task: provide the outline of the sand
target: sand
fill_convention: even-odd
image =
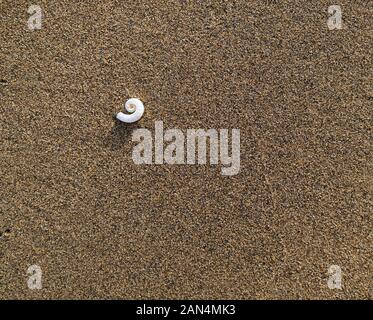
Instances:
[[[4,1],[0,1],[0,96],[1,138],[0,175],[0,299],[372,299],[372,232],[373,150],[372,126],[373,104],[372,69],[373,1],[201,1],[156,1],[146,0],[112,1],[37,1],[44,13],[41,30],[28,31],[27,25],[29,1]],[[237,128],[241,130],[241,172],[234,176],[222,176],[218,165],[135,165],[132,159],[132,132],[137,128],[153,129],[155,121],[163,121],[165,127],[182,129]],[[125,126],[112,118],[130,97],[139,97],[145,104],[145,116],[136,124]],[[336,2],[343,8],[343,29],[330,31],[326,24],[328,6]],[[327,287],[328,267],[339,264],[343,273],[343,290],[332,290]],[[43,271],[41,290],[29,290],[27,268],[36,263]]]

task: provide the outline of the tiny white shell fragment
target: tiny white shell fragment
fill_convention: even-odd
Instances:
[[[127,123],[133,123],[139,120],[140,120],[143,115],[144,111],[144,106],[142,102],[142,101],[136,98],[130,98],[125,104],[125,108],[128,113],[130,114],[126,114],[122,112],[119,112],[116,116],[117,119],[122,122]]]

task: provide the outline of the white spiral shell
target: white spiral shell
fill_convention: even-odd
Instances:
[[[117,119],[122,122],[127,123],[133,123],[139,120],[140,120],[143,115],[144,111],[144,106],[142,102],[142,101],[136,98],[130,98],[125,104],[125,108],[128,113],[130,114],[126,114],[122,112],[119,112],[116,116]]]

